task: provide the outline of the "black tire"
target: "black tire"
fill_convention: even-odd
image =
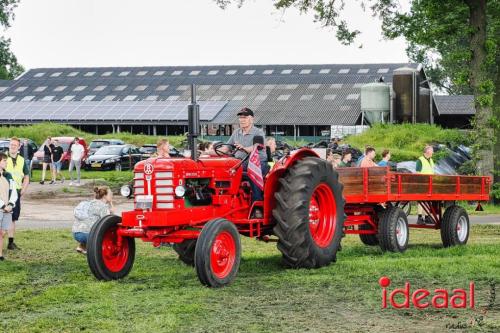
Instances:
[[[194,259],[195,251],[197,240],[195,239],[188,239],[180,243],[175,243],[173,246],[174,251],[178,254],[180,260],[185,263],[185,264],[190,266],[194,266]]]
[[[403,252],[407,249],[409,240],[409,229],[406,215],[401,208],[390,206],[382,212],[379,222],[378,229],[378,236],[380,248],[384,251],[399,252]],[[404,236],[398,237],[398,228],[400,233],[405,232]]]
[[[216,288],[223,287],[231,283],[236,277],[239,267],[241,256],[241,249],[240,236],[236,227],[234,224],[223,218],[219,218],[210,221],[205,224],[196,243],[194,259],[196,272],[201,283],[206,286]],[[228,261],[227,269],[227,273],[218,275],[211,263],[211,259],[212,249],[218,236],[223,234],[231,238],[234,246],[234,257]]]
[[[470,224],[468,215],[465,209],[461,207],[456,205],[452,205],[445,210],[442,221],[441,226],[441,237],[444,247],[447,247],[459,245],[465,245],[468,241],[470,230]]]
[[[107,266],[103,257],[103,239],[107,232],[112,232],[112,229],[116,229],[118,224],[121,222],[121,217],[114,215],[107,215],[94,224],[90,232],[87,244],[87,260],[91,271],[97,279],[109,281],[123,278],[128,275],[132,268],[135,257],[135,239],[129,237],[122,240],[126,249],[126,254],[122,254],[125,258],[124,263],[118,270],[112,270]]]
[[[359,234],[359,237],[362,243],[369,246],[374,246],[379,245],[378,235],[376,234]],[[360,225],[359,228],[361,230],[369,230],[372,228],[371,227],[365,224],[366,225]]]
[[[273,230],[275,235],[279,238],[277,246],[282,254],[284,265],[293,268],[315,268],[325,266],[336,260],[336,254],[339,249],[343,231],[343,225],[345,217],[344,210],[344,200],[342,196],[343,185],[338,182],[338,173],[332,168],[331,164],[319,158],[313,157],[308,157],[299,161],[289,169],[285,175],[280,179],[280,188],[275,194],[276,206],[273,210],[273,216],[276,224]],[[311,199],[317,186],[327,186],[332,195],[336,209],[333,234],[325,246],[319,246],[313,237],[310,227],[310,219],[309,219]]]

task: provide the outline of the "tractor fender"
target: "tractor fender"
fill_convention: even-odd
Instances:
[[[301,148],[290,153],[290,155],[284,157],[278,161],[267,175],[264,190],[264,224],[272,224],[272,211],[275,206],[275,200],[274,193],[276,193],[279,187],[279,179],[284,175],[286,171],[298,161],[306,157],[320,157],[317,153],[310,149],[306,148]]]

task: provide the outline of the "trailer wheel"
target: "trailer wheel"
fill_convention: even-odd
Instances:
[[[447,208],[443,216],[441,227],[441,237],[444,247],[447,247],[459,245],[465,245],[468,240],[470,228],[470,224],[468,215],[466,211],[461,206],[454,205]]]
[[[344,216],[344,200],[342,196],[343,185],[338,182],[338,174],[332,167],[330,163],[315,157],[308,157],[299,161],[289,169],[287,173],[280,179],[280,190],[275,193],[276,205],[273,211],[273,216],[276,224],[273,230],[275,235],[279,238],[277,247],[282,253],[284,265],[295,268],[313,268],[325,266],[336,260],[336,254],[339,249],[343,230]]]
[[[118,225],[121,221],[121,217],[114,215],[107,215],[94,224],[90,232],[87,247],[87,259],[90,269],[96,278],[100,280],[110,280],[121,279],[128,275],[132,268],[135,257],[135,239],[130,237],[123,237],[120,245],[117,241],[118,239],[117,235]]]
[[[195,268],[199,279],[201,283],[207,286],[216,288],[225,286],[231,283],[237,275],[241,256],[241,248],[240,237],[237,229],[234,224],[223,218],[212,220],[205,224],[196,243],[194,257]]]
[[[195,249],[197,241],[196,239],[187,239],[180,243],[174,243],[173,248],[178,255],[179,255],[179,259],[187,265],[192,266],[194,266],[194,261]]]
[[[399,252],[403,252],[408,248],[409,234],[409,229],[406,215],[401,208],[390,206],[382,213],[379,223],[378,230],[379,228],[378,237],[380,246],[383,251]]]

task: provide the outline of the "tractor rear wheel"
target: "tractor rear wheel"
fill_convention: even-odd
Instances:
[[[93,225],[89,235],[87,246],[87,259],[90,269],[96,278],[100,280],[113,280],[120,279],[128,275],[132,268],[135,257],[135,239],[128,237],[121,238],[120,245],[118,241],[118,225],[121,221],[121,217],[114,215],[107,215]]]
[[[194,261],[195,249],[197,241],[196,239],[187,239],[180,243],[174,243],[173,248],[178,255],[179,255],[179,259],[187,265],[192,266],[194,266]]]
[[[445,210],[442,221],[441,228],[441,237],[444,247],[448,247],[458,245],[465,245],[468,241],[470,226],[469,218],[467,213],[464,208],[456,205],[452,205]]]
[[[216,288],[225,286],[231,283],[236,276],[238,271],[241,257],[241,248],[240,237],[237,229],[233,223],[222,218],[212,220],[205,224],[196,243],[194,259],[195,267],[198,277],[201,283],[207,286]]]
[[[398,207],[390,206],[382,212],[379,222],[378,229],[379,229],[378,234],[379,245],[383,251],[399,252],[403,252],[408,248],[409,234],[409,230],[407,217],[403,210]]]
[[[343,230],[344,214],[344,200],[342,196],[343,185],[338,182],[338,173],[333,169],[331,164],[319,158],[313,157],[308,157],[299,161],[289,169],[287,173],[280,179],[280,189],[275,193],[276,205],[273,211],[273,215],[276,225],[273,230],[275,235],[279,238],[277,245],[283,256],[283,261],[286,266],[294,268],[315,268],[325,266],[336,260],[336,254],[339,249]]]

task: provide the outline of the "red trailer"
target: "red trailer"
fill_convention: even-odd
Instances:
[[[250,186],[244,175],[240,160],[231,157],[234,146],[221,144],[215,147],[220,157],[193,159],[171,158],[167,159],[153,158],[138,163],[134,170],[134,195],[135,209],[118,216],[106,216],[94,225],[89,235],[88,250],[88,261],[91,271],[100,280],[122,279],[131,271],[135,256],[135,239],[139,238],[156,246],[171,244],[183,262],[194,266],[201,283],[211,287],[222,287],[234,279],[238,270],[241,254],[240,235],[256,238],[265,241],[276,241],[286,266],[296,268],[315,268],[334,263],[343,233],[359,234],[363,242],[370,245],[380,245],[383,250],[403,252],[408,244],[408,227],[440,229],[444,246],[466,244],[469,232],[469,220],[466,211],[453,203],[458,200],[485,201],[489,199],[490,177],[438,176],[393,173],[386,168],[348,168],[334,170],[330,164],[308,149],[297,150],[276,163],[265,179],[264,200],[252,204]],[[433,225],[408,225],[407,217],[395,203],[404,201],[419,201],[432,218]],[[263,218],[254,218],[256,206],[263,210]],[[445,203],[450,203],[444,211]]]

